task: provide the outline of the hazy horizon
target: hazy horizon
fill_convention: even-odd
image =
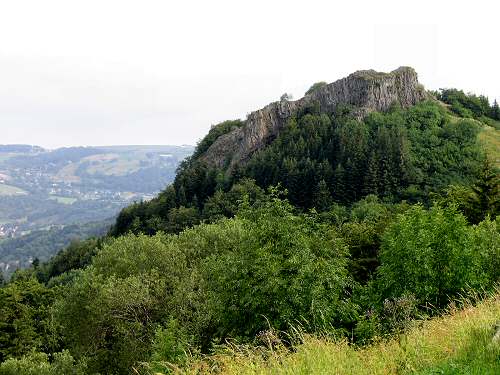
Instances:
[[[286,91],[298,99],[316,81],[333,82],[357,70],[370,69],[387,72],[404,65],[415,68],[423,85],[428,89],[453,87],[500,100],[500,77],[496,74],[498,58],[498,30],[496,18],[500,5],[484,1],[473,8],[457,3],[421,1],[418,7],[405,7],[394,1],[371,2],[354,1],[349,4],[326,4],[311,0],[306,7],[291,1],[237,3],[229,1],[209,2],[193,1],[171,4],[159,1],[145,1],[139,5],[133,1],[81,2],[49,1],[21,1],[0,5],[0,80],[0,122],[3,132],[0,144],[32,144],[51,149],[58,147],[116,145],[193,145],[208,132],[211,125],[227,119],[245,118],[247,114],[277,99]]]
[[[0,143],[0,146],[37,146],[50,151],[62,148],[73,148],[80,147],[95,148],[118,147],[164,147],[168,146],[179,147],[195,147],[197,144],[78,144],[66,146],[64,145],[56,147],[47,147],[41,144],[23,143]]]

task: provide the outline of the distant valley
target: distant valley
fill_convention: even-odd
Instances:
[[[55,246],[43,246],[45,236],[53,237],[55,233],[62,234],[65,244],[57,244],[64,246],[74,238],[82,238],[103,233],[121,208],[134,201],[149,200],[173,180],[178,163],[193,152],[193,146],[123,146],[73,147],[48,150],[38,146],[24,145],[0,145],[0,271],[10,273],[13,269],[31,264],[35,257],[45,260],[54,254]]]

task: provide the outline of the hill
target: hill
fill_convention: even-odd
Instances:
[[[237,198],[227,195],[239,181],[250,179],[262,190],[280,184],[288,193],[287,197],[295,206],[306,210],[314,207],[320,211],[335,203],[349,205],[370,194],[374,194],[387,201],[429,202],[431,194],[440,193],[450,185],[471,185],[477,177],[484,159],[484,151],[479,139],[487,143],[487,149],[495,160],[496,140],[500,131],[486,124],[497,122],[490,115],[491,107],[480,97],[449,94],[450,90],[439,93],[426,92],[418,82],[414,69],[402,67],[390,73],[360,71],[333,83],[315,86],[307,95],[296,101],[282,99],[250,114],[246,120],[226,121],[213,127],[205,138],[199,142],[192,156],[183,162],[173,184],[149,203],[128,207],[120,214],[113,230],[115,236],[129,231],[151,233],[161,230],[171,232],[200,221],[235,214],[222,202],[229,200],[234,208]],[[463,106],[475,109],[474,113]]]

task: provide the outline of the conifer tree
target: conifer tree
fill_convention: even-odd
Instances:
[[[332,203],[332,198],[327,184],[323,178],[316,187],[314,194],[312,203],[315,208],[320,212],[328,210]]]
[[[338,165],[334,172],[334,189],[333,193],[335,201],[339,203],[344,203],[346,200],[346,188],[345,175],[346,173],[344,169],[341,164],[338,164]]]
[[[179,206],[185,206],[187,203],[186,192],[184,186],[182,185],[178,191],[177,197],[178,205]]]
[[[473,194],[471,198],[472,212],[472,219],[474,223],[478,223],[484,219],[488,215],[494,218],[498,213],[500,209],[500,198],[498,173],[491,166],[487,159],[486,159],[477,181],[473,188]]]
[[[496,120],[499,120],[500,122],[500,108],[498,103],[497,100],[494,100],[494,102],[491,108],[491,117]]]
[[[373,151],[368,161],[366,173],[364,177],[363,190],[362,189],[363,195],[367,195],[371,194],[378,195],[379,193],[379,186],[380,182],[379,177],[379,163],[377,155]]]

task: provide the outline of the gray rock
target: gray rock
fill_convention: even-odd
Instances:
[[[272,139],[276,137],[294,112],[313,103],[319,103],[321,111],[332,112],[340,105],[351,105],[357,107],[357,117],[361,118],[373,111],[387,111],[393,103],[398,103],[404,108],[414,105],[429,97],[419,82],[415,70],[409,67],[401,67],[389,73],[381,73],[373,70],[359,71],[335,82],[321,87],[300,99],[295,101],[290,101],[285,98],[277,102],[273,102],[265,107],[250,114],[247,118],[243,126],[219,137],[200,158],[210,166],[221,168],[228,166],[230,171],[234,166],[246,162],[254,152],[266,146]]]

